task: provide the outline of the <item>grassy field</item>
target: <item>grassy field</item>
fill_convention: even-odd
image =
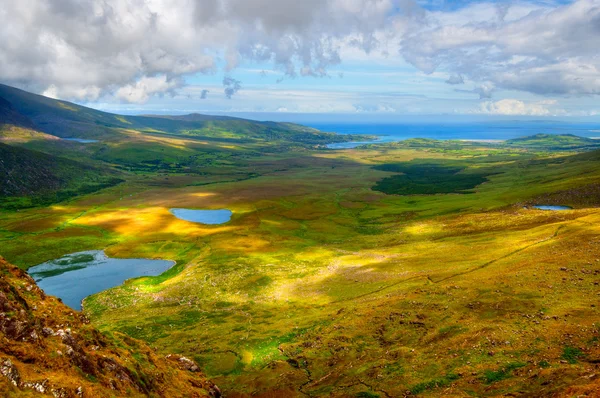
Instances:
[[[105,249],[109,256],[174,259],[178,265],[158,278],[140,278],[85,300],[85,311],[97,327],[143,339],[162,352],[174,352],[193,357],[230,398],[253,395],[282,396],[396,397],[409,394],[467,396],[574,394],[593,388],[595,368],[600,360],[599,332],[600,212],[590,194],[600,182],[600,153],[546,152],[537,149],[467,143],[420,142],[337,151],[208,140],[122,130],[132,141],[98,144],[108,149],[94,152],[97,160],[117,164],[125,183],[48,207],[0,212],[0,254],[23,269],[80,250]],[[178,220],[168,210],[172,208],[232,209],[232,222],[217,226],[206,226]],[[547,212],[527,207],[545,199],[575,208],[569,211]]]

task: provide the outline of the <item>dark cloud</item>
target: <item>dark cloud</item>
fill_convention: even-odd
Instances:
[[[209,91],[210,90],[204,89],[201,91],[201,95],[200,98],[203,99],[207,99]]]
[[[445,82],[448,84],[455,85],[464,84],[464,79],[462,75],[458,74],[452,74]]]
[[[231,99],[241,88],[241,82],[235,79],[226,76],[223,80],[224,91],[225,95],[228,99]]]

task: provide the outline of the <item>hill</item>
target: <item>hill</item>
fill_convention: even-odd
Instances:
[[[118,136],[120,129],[128,129],[143,132],[182,135],[218,139],[280,141],[286,141],[312,145],[353,140],[357,137],[324,132],[289,123],[263,122],[231,117],[194,114],[179,116],[123,116],[100,111],[64,101],[57,100],[34,94],[12,87],[0,84],[0,98],[11,106],[11,116],[4,121],[9,125],[14,119],[21,123],[28,119],[38,131],[64,138],[108,138]],[[4,117],[0,112],[0,125]]]
[[[600,140],[592,139],[569,134],[556,135],[552,134],[538,134],[530,136],[517,138],[505,141],[505,145],[536,150],[555,150],[580,151],[591,150],[600,148]]]
[[[0,96],[0,128],[7,125],[12,126],[21,127],[29,129],[35,129],[35,126],[31,120],[14,109],[10,102]]]
[[[55,298],[47,296],[26,273],[6,262],[0,256],[0,389],[5,397],[21,397],[38,396],[42,393],[59,397],[118,397],[167,396],[220,397],[219,389],[202,374],[195,363],[184,357],[173,355],[161,357],[144,343],[120,334],[103,334],[89,324],[85,316],[67,307]]]

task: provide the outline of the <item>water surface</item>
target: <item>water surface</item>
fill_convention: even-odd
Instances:
[[[572,210],[572,208],[567,206],[549,205],[534,205],[533,208],[541,210],[559,211],[568,210]]]
[[[62,299],[65,304],[74,309],[81,310],[81,301],[88,296],[119,285],[128,279],[143,276],[157,276],[175,265],[175,261],[140,259],[115,259],[107,257],[103,251],[86,251],[67,255],[59,259],[49,261],[31,268],[27,271],[36,281],[46,294],[56,296]]]
[[[226,223],[230,221],[232,215],[231,211],[226,209],[216,210],[198,210],[178,208],[174,208],[169,210],[175,217],[187,221],[200,223],[210,225],[217,225]]]
[[[412,138],[425,138],[441,140],[475,140],[480,141],[485,140],[502,141],[515,138],[534,135],[539,133],[550,134],[572,134],[582,137],[598,137],[597,123],[587,123],[556,121],[524,120],[496,120],[494,121],[474,121],[466,122],[462,121],[450,122],[405,122],[367,123],[361,122],[357,123],[347,122],[305,122],[304,124],[322,131],[333,132],[341,134],[355,134],[379,136],[379,141],[355,143],[339,143],[327,145],[332,149],[346,149],[369,143],[379,143],[400,141]]]
[[[96,143],[100,141],[96,140],[90,139],[74,138],[63,138],[64,140],[76,142],[81,143]]]
[[[394,142],[393,138],[382,136],[377,139],[369,141],[353,141],[337,143],[327,144],[326,147],[330,149],[352,149],[362,145],[371,144],[375,144],[380,143],[378,144],[389,142]]]

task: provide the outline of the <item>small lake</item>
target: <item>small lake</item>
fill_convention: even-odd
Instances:
[[[356,148],[363,145],[370,144],[375,144],[379,143],[392,142],[392,141],[383,137],[378,138],[380,139],[369,141],[355,141],[336,143],[328,144],[325,146],[329,149],[351,149]]]
[[[96,143],[100,141],[96,140],[90,139],[72,138],[63,138],[64,140],[76,142],[81,143]]]
[[[59,297],[65,304],[74,309],[82,310],[81,302],[86,297],[119,285],[128,279],[144,276],[158,276],[176,264],[174,261],[141,259],[115,259],[107,257],[103,251],[86,251],[67,255],[59,259],[49,261],[39,265],[29,268],[28,272],[36,281],[46,294]]]
[[[199,210],[176,208],[174,208],[169,211],[176,217],[186,221],[200,223],[210,225],[217,225],[226,223],[230,221],[232,215],[231,211],[226,209],[216,210]]]
[[[568,210],[572,210],[572,208],[567,206],[547,205],[534,205],[533,208],[541,210],[560,211]]]

